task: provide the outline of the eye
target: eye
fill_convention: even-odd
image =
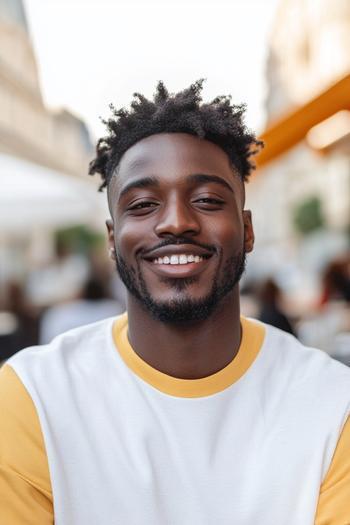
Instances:
[[[225,202],[221,200],[216,198],[210,197],[202,197],[197,199],[193,202],[204,205],[204,207],[209,207],[207,208],[214,207],[221,207],[224,203]]]
[[[216,199],[207,197],[205,198],[197,199],[196,203],[197,202],[207,202],[217,204],[222,204],[223,202],[223,201]]]
[[[155,204],[150,202],[141,202],[129,208],[130,209],[140,209],[155,206]]]
[[[152,211],[153,208],[157,207],[157,203],[150,201],[140,201],[130,205],[127,209],[127,211],[136,212],[140,213],[141,212],[145,212]]]

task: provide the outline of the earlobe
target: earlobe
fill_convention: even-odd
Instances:
[[[108,237],[108,245],[109,257],[113,260],[115,260],[116,256],[115,248],[114,227],[113,222],[111,219],[107,219],[109,220],[106,220],[107,233]]]
[[[255,240],[253,227],[252,222],[251,210],[245,210],[243,211],[244,231],[244,242],[246,254],[252,252],[254,245],[254,240]]]
[[[113,260],[117,259],[116,258],[116,254],[115,249],[110,247],[109,250],[109,257]]]

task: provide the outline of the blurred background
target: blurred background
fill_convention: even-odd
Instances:
[[[96,140],[105,133],[100,118],[109,116],[109,102],[119,107],[128,105],[135,90],[151,97],[157,81],[163,79],[170,91],[180,90],[199,78],[207,78],[203,95],[208,100],[220,94],[232,94],[233,103],[247,103],[247,124],[265,141],[265,148],[257,160],[258,167],[247,187],[247,207],[252,209],[257,243],[242,283],[242,311],[293,333],[304,343],[320,348],[350,365],[350,2],[346,0],[215,0],[127,0],[0,0],[0,361],[27,345],[48,342],[58,333],[72,327],[122,312],[125,307],[124,290],[107,255],[104,223],[108,215],[105,193],[97,193],[99,181],[87,176],[88,164],[93,157]]]

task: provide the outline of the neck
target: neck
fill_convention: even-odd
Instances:
[[[233,359],[238,351],[241,339],[239,300],[238,286],[220,303],[214,313],[206,320],[186,324],[174,325],[153,319],[133,297],[128,297],[128,307],[129,341],[135,352],[152,367],[170,376],[185,379],[197,379],[211,375],[228,365]]]

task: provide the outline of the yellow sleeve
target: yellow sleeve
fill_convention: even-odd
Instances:
[[[6,525],[50,525],[54,524],[52,496],[47,457],[39,420],[32,399],[14,371],[10,366],[4,365],[0,371],[0,523]]]
[[[315,525],[350,525],[350,417],[346,423],[340,437],[329,469],[326,477],[321,487],[318,505],[317,509]]]

